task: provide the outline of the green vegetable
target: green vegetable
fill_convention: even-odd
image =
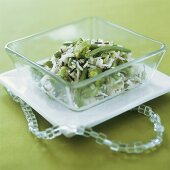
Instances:
[[[96,44],[91,44],[90,49],[90,50],[94,50],[95,49],[100,47]]]
[[[129,62],[125,59],[126,60],[122,60],[118,58],[116,61],[118,66],[119,65],[126,63],[127,62]]]
[[[90,47],[90,42],[88,41],[84,41],[80,40],[76,42],[78,43],[75,44],[74,53],[76,58],[81,58],[79,57],[84,56],[89,49]]]
[[[74,43],[72,42],[64,42],[63,45],[68,46]]]
[[[85,88],[83,88],[81,93],[82,95],[82,97],[86,98],[93,97],[97,94],[98,90],[98,88],[93,84],[91,84],[91,85]]]
[[[61,57],[61,53],[62,52],[58,51],[53,55],[57,58],[60,58]]]
[[[87,67],[85,68],[84,69],[80,77],[80,81],[85,80],[87,77],[88,71]]]
[[[66,80],[68,79],[68,73],[69,75],[68,71],[68,67],[64,66],[63,65],[57,73],[57,75]]]
[[[91,78],[101,73],[103,71],[99,68],[91,68],[90,70],[89,68],[88,77]]]
[[[130,67],[125,68],[121,70],[121,74],[122,72],[125,76],[130,77],[131,77],[135,74],[134,69],[131,65]]]
[[[108,58],[109,54],[108,53],[104,53],[102,54],[103,62],[105,65],[108,61],[109,57]]]
[[[96,68],[94,69],[90,69],[88,74],[89,78],[91,78],[98,75],[98,74],[102,73],[102,70],[100,68]],[[96,87],[99,87],[102,83],[104,81],[100,80],[96,80],[95,83]]]
[[[63,45],[68,46],[73,45],[73,46],[79,41],[83,41],[83,39],[81,38],[77,39],[79,40],[72,41],[68,41],[63,43]]]
[[[93,50],[85,55],[86,59],[87,58],[93,57],[99,53],[110,51],[114,51],[127,52],[127,53],[132,52],[130,50],[123,47],[120,47],[116,45],[112,45],[114,46],[106,46],[100,47],[96,49]]]
[[[54,67],[53,66],[52,60],[51,62],[50,60],[48,61],[43,64],[44,66],[48,66],[50,68]]]

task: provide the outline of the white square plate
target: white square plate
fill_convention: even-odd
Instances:
[[[151,80],[146,83],[126,92],[103,103],[84,111],[78,112],[70,110],[59,103],[53,100],[37,88],[32,86],[28,87],[28,85],[23,83],[18,83],[17,78],[17,73],[16,69],[11,71],[7,72],[0,75],[0,83],[7,88],[11,90],[14,94],[18,96],[27,103],[48,121],[53,125],[57,125],[61,126],[64,125],[77,127],[81,126],[88,127],[92,127],[114,117],[120,114],[152,99],[162,95],[170,91],[170,77],[158,71],[155,72],[154,76]]]

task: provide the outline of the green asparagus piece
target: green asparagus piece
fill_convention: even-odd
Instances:
[[[123,47],[120,47],[116,45],[112,45],[114,46],[108,46],[100,47],[91,51],[84,56],[87,58],[89,58],[93,56],[93,57],[97,54],[102,52],[113,51],[128,52],[128,53],[132,51]]]
[[[79,41],[83,41],[80,37],[78,40],[72,41],[68,41],[63,43],[63,45],[68,46],[73,45],[73,46]]]
[[[72,42],[64,42],[63,45],[68,46],[74,43]]]
[[[90,49],[90,50],[94,50],[95,49],[100,47],[96,44],[91,44]]]

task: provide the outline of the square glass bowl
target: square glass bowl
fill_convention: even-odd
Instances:
[[[152,77],[160,62],[166,50],[166,46],[162,43],[136,33],[130,30],[114,24],[97,17],[89,17],[73,23],[52,29],[48,31],[36,34],[17,40],[8,43],[5,48],[8,53],[11,57],[17,68],[18,72],[19,81],[26,81],[26,83],[36,86],[38,90],[41,90],[55,100],[63,104],[67,107],[73,110],[78,111],[84,110],[103,102],[137,86],[144,83]],[[92,78],[75,83],[70,83],[55,75],[40,66],[41,61],[45,60],[54,54],[65,41],[72,41],[81,37],[81,38],[96,39],[100,38],[102,39],[115,42],[116,44],[120,44],[132,51],[132,59],[128,62],[104,72]]]

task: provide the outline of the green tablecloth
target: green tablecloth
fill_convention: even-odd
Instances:
[[[135,155],[117,154],[113,153],[106,148],[96,144],[92,139],[88,139],[81,137],[76,137],[69,139],[64,137],[60,137],[51,141],[44,141],[37,139],[29,133],[25,119],[21,110],[17,104],[13,102],[5,90],[1,86],[0,91],[0,169],[3,170],[13,169],[22,170],[38,169],[45,170],[57,169],[61,170],[96,169],[100,170],[113,169],[120,170],[124,169],[159,170],[168,170],[170,167],[170,94],[166,94],[147,103],[149,105],[160,114],[162,121],[165,126],[165,132],[164,141],[161,147],[153,152],[147,154]],[[79,19],[86,16],[100,16],[113,22],[121,25],[163,42],[170,46],[170,0],[144,0],[140,1],[134,0],[58,0],[6,0],[0,0],[0,71],[2,72],[13,67],[4,50],[4,46],[8,41],[12,40],[57,26]],[[106,122],[95,128],[96,130],[105,132],[111,139],[128,141],[137,140],[146,140],[153,135],[152,126],[145,117],[129,112]],[[169,58],[169,52],[167,52],[159,68],[163,72],[170,75]],[[37,115],[42,129],[50,125],[44,119]]]

